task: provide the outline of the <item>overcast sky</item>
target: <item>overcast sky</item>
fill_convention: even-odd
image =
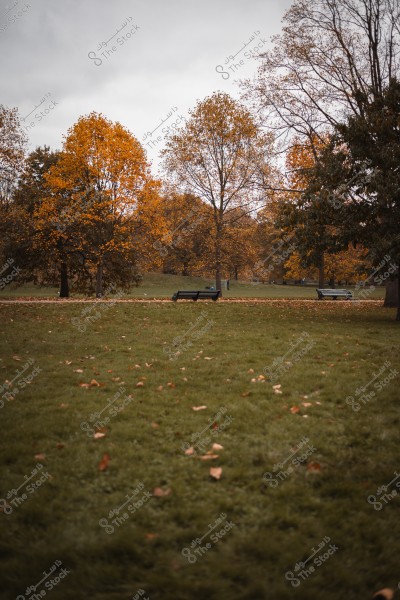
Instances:
[[[29,139],[29,149],[46,144],[53,149],[61,149],[62,137],[80,116],[95,110],[126,126],[142,143],[155,167],[159,162],[158,158],[167,128],[182,123],[196,103],[218,89],[239,98],[238,79],[252,76],[256,72],[258,60],[251,57],[271,46],[270,36],[280,32],[282,16],[291,4],[289,0],[100,0],[10,0],[0,7],[0,78],[2,85],[1,105],[18,108]]]

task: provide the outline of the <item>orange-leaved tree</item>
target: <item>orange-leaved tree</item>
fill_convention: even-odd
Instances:
[[[217,289],[221,290],[221,279],[223,264],[223,244],[227,225],[232,219],[236,220],[236,211],[239,207],[244,212],[250,212],[265,201],[265,190],[271,176],[272,170],[269,165],[272,137],[261,133],[251,113],[241,104],[225,93],[217,92],[197,105],[183,128],[168,137],[166,148],[163,152],[165,168],[173,183],[183,191],[193,193],[211,206],[214,223],[214,266]]]
[[[81,117],[68,131],[59,160],[46,176],[48,193],[36,215],[39,233],[39,243],[48,244],[56,251],[60,265],[61,281],[60,296],[68,296],[68,266],[71,255],[77,256],[88,278],[95,281],[96,297],[102,297],[104,280],[129,285],[132,281],[137,260],[145,249],[144,234],[149,232],[150,223],[153,231],[162,226],[157,207],[159,200],[158,183],[152,178],[144,150],[136,138],[118,122],[114,123],[102,115],[93,112],[87,116]]]

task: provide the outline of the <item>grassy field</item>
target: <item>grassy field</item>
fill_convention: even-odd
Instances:
[[[134,287],[126,294],[122,296],[126,298],[161,298],[170,297],[179,289],[202,289],[207,285],[214,285],[215,281],[196,277],[187,277],[149,273],[144,275],[143,282],[138,287]],[[313,299],[317,297],[315,289],[317,285],[298,286],[290,285],[275,285],[256,283],[251,283],[231,281],[230,290],[223,290],[224,298],[236,298],[240,297],[249,298],[253,297],[260,298],[306,298]],[[0,298],[33,297],[43,298],[48,297],[56,298],[58,294],[58,288],[25,286],[16,287],[13,283],[0,292]],[[364,293],[366,299],[379,299],[384,297],[385,288],[378,288],[374,290],[367,289]],[[72,290],[71,297],[83,297],[79,294],[75,294]]]
[[[189,303],[0,305],[2,409],[0,518],[3,524],[0,545],[1,598],[34,598],[43,590],[53,599],[84,599],[115,600],[147,598],[154,600],[220,599],[233,600],[329,600],[370,598],[374,590],[399,585],[398,541],[400,536],[399,497],[395,493],[400,464],[398,449],[400,418],[398,403],[400,330],[394,312],[374,303],[281,301],[272,303]],[[222,468],[220,480],[210,477],[210,468]]]

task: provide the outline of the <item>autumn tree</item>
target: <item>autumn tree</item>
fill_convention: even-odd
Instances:
[[[226,228],[226,232],[223,245],[222,260],[224,270],[228,274],[230,279],[239,280],[239,274],[246,274],[250,272],[252,267],[259,257],[259,249],[256,241],[257,223],[253,217],[237,209],[236,214],[236,221],[233,217],[235,213],[232,213],[232,218]]]
[[[360,281],[365,279],[370,266],[370,262],[367,257],[368,251],[361,246],[354,247],[350,244],[347,249],[334,254],[327,254],[324,261],[324,278],[328,280],[331,287],[334,287],[335,282],[344,281],[346,285]],[[306,279],[318,279],[320,274],[318,268],[314,266],[308,261],[304,261],[298,252],[294,252],[291,256],[285,263],[286,276],[295,280]]]
[[[54,269],[54,264],[52,255],[35,245],[35,213],[40,207],[43,200],[47,196],[47,192],[44,175],[57,162],[58,152],[52,152],[48,146],[38,147],[26,157],[21,174],[13,194],[9,209],[10,221],[8,231],[8,240],[9,248],[6,253],[13,257],[20,268],[22,272],[20,279],[27,281],[49,282]]]
[[[366,105],[364,116],[351,116],[347,122],[337,127],[337,134],[330,152],[325,154],[323,163],[326,167],[324,177],[329,172],[332,153],[335,158],[337,169],[341,170],[340,180],[347,182],[351,182],[361,165],[368,165],[368,175],[363,186],[353,186],[353,200],[341,208],[341,224],[344,234],[350,229],[355,237],[369,248],[374,264],[379,264],[384,256],[390,256],[391,260],[397,267],[397,296],[390,302],[387,294],[386,304],[398,307],[397,320],[400,320],[400,280],[398,276],[400,265],[400,175],[399,171],[400,157],[400,81],[393,79],[381,95]],[[336,187],[332,181],[332,190]],[[390,285],[389,277],[386,282]]]
[[[23,170],[26,146],[26,137],[21,127],[17,109],[10,109],[0,104],[0,255],[2,263],[7,259],[12,257],[7,255],[10,251],[10,246],[13,241],[13,235],[11,232],[14,217],[11,210],[13,196],[20,176]]]
[[[295,137],[312,144],[328,132],[332,134],[351,117],[367,125],[368,107],[382,101],[385,91],[393,79],[399,80],[400,56],[400,0],[316,0],[312,2],[296,0],[285,14],[282,34],[276,37],[274,47],[264,55],[256,80],[247,87],[247,94],[254,102],[263,115],[264,126],[273,131],[280,140],[282,148],[290,148]],[[370,164],[357,162],[353,164],[352,173],[349,180],[336,181],[337,186],[352,186],[353,177],[358,177],[362,168],[366,179],[370,174]],[[357,229],[357,222],[349,223],[353,230]],[[359,221],[359,229],[363,229],[363,222]],[[331,157],[325,154],[329,164]],[[356,237],[363,233],[358,230]]]
[[[0,202],[1,206],[8,205],[12,199],[12,195],[24,165],[25,152],[27,139],[22,130],[17,109],[10,109],[0,104]]]
[[[290,147],[294,138],[306,139],[311,143],[344,121],[349,116],[364,116],[366,104],[380,97],[392,78],[397,77],[399,72],[400,28],[400,0],[313,0],[295,0],[284,16],[282,34],[274,37],[274,47],[263,55],[257,78],[247,86],[247,94],[262,112],[264,126],[273,130],[286,147]]]
[[[162,214],[165,221],[166,229],[164,235],[153,244],[155,250],[162,259],[164,273],[180,273],[184,276],[203,273],[210,261],[210,250],[212,243],[212,235],[213,221],[211,208],[196,196],[188,193],[179,194],[172,191],[164,195],[161,206]]]
[[[90,279],[94,277],[96,297],[102,297],[104,279],[114,281],[119,277],[127,282],[134,277],[135,261],[140,236],[149,231],[149,224],[156,231],[158,219],[158,184],[152,178],[143,148],[134,136],[119,123],[113,123],[102,115],[94,112],[81,118],[68,131],[59,160],[46,176],[49,192],[37,214],[42,243],[49,245],[55,250],[60,264],[61,284],[60,296],[68,295],[68,269],[71,256],[78,256]]]
[[[214,265],[217,290],[221,290],[221,280],[223,264],[223,243],[226,228],[234,211],[239,207],[245,211],[250,211],[264,200],[263,188],[270,172],[267,158],[271,147],[271,137],[261,133],[249,111],[241,104],[233,99],[227,94],[218,92],[198,103],[184,127],[176,133],[169,136],[166,147],[163,153],[165,169],[173,184],[184,192],[193,193],[211,206],[213,212],[214,228]]]

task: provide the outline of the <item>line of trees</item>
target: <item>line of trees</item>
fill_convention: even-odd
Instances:
[[[26,279],[60,280],[60,295],[69,295],[69,285],[101,295],[110,280],[124,287],[139,279],[144,270],[203,274],[213,272],[218,290],[223,276],[252,275],[264,280],[318,273],[319,283],[363,279],[388,255],[397,272],[400,264],[400,0],[295,0],[284,17],[282,33],[274,39],[273,48],[264,54],[255,80],[245,82],[242,102],[218,91],[198,103],[181,129],[170,134],[163,152],[164,181],[154,179],[141,144],[123,126],[95,113],[80,118],[66,134],[62,150],[55,153],[45,146],[25,157],[25,142],[16,111],[0,107],[0,206],[2,221],[1,256],[18,260]],[[386,304],[400,307],[399,276],[394,283],[388,280]]]

